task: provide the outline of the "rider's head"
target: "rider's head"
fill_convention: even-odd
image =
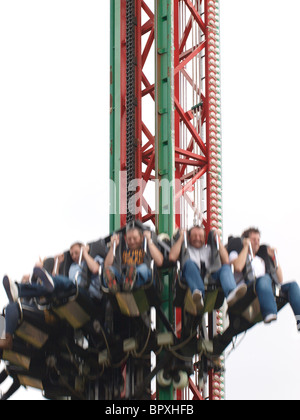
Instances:
[[[83,244],[80,243],[79,242],[75,243],[70,247],[70,251],[71,257],[73,261],[74,262],[78,264],[80,259],[81,249],[83,245]]]
[[[257,228],[251,227],[244,232],[242,236],[245,239],[250,239],[251,244],[254,255],[256,255],[260,247],[261,234],[259,230]]]
[[[206,233],[204,228],[200,226],[196,226],[190,229],[188,234],[189,244],[193,247],[198,249],[202,248],[205,244],[206,238]]]
[[[129,249],[132,250],[136,250],[142,247],[143,243],[143,234],[141,230],[135,227],[130,229],[126,232],[126,241]]]

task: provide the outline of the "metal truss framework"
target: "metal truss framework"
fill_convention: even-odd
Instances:
[[[111,0],[112,27],[111,32],[111,171],[110,178],[113,183],[111,190],[111,232],[125,224],[128,211],[126,192],[129,188],[133,190],[136,210],[134,217],[145,222],[152,221],[156,226],[157,231],[172,235],[176,227],[186,228],[194,223],[202,223],[208,231],[214,228],[222,230],[222,158],[220,92],[219,0],[130,0],[135,3],[135,79],[133,88],[135,92],[135,138],[130,139],[134,143],[135,181],[129,185],[125,174],[127,170],[126,146],[128,142],[126,135],[127,92],[128,88],[126,61],[126,4],[129,0]],[[212,373],[210,379],[210,399],[223,399],[223,376]],[[196,384],[190,381],[189,392],[177,394],[177,398],[204,398]],[[170,279],[165,281],[166,296],[170,298]],[[223,324],[219,315],[215,324],[219,330]],[[180,335],[180,326],[178,321],[177,330]]]

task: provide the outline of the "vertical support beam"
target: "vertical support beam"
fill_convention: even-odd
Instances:
[[[121,71],[119,63],[121,62],[121,0],[111,0],[110,3],[111,22],[110,29],[110,230],[111,232],[120,228],[120,155],[121,133],[120,129],[121,125],[121,110],[122,106],[121,101]]]
[[[136,180],[137,178],[139,184],[137,188],[137,193],[138,199],[136,204],[137,210],[136,219],[142,220],[142,152],[142,68],[143,70],[142,55],[142,0],[136,0],[136,68],[136,92],[137,108],[136,113],[137,117],[136,120],[136,152],[135,161],[136,165],[135,172]]]
[[[156,148],[156,178],[160,181],[160,185],[158,189],[158,194],[156,226],[159,232],[165,232],[172,236],[174,228],[174,175],[175,171],[174,150],[174,73],[173,38],[173,0],[156,0]]]
[[[111,65],[110,70],[110,231],[112,232],[118,229],[126,223],[126,145],[126,47],[126,0],[110,0],[111,12],[110,39],[111,37],[110,56]]]
[[[179,20],[179,0],[174,0],[174,69],[180,64],[180,57]],[[180,119],[179,115],[176,111],[174,116],[175,132],[175,148],[178,150],[180,147]],[[183,227],[181,211],[181,199],[175,201],[175,224],[176,228]],[[175,330],[178,337],[179,337],[181,333],[180,329],[182,324],[182,312],[181,308],[176,308],[175,313]],[[174,94],[176,98],[180,98],[180,74],[181,73],[177,72],[174,77]],[[175,170],[176,185],[180,185],[180,168],[178,165]],[[177,400],[183,400],[183,391],[177,390]],[[175,160],[181,156],[177,153],[175,153]]]
[[[157,207],[156,226],[159,233],[165,232],[171,236],[173,234],[175,222],[174,215],[174,183],[175,165],[174,142],[174,80],[173,13],[173,0],[156,0],[155,5],[156,59],[156,139],[155,147],[156,153],[156,179],[160,181],[157,187]],[[162,299],[163,302],[162,309],[168,319],[172,324],[173,320],[172,274],[167,271],[161,274],[164,287]],[[173,400],[173,386],[158,390],[159,400]],[[165,330],[160,324],[160,331]]]
[[[135,147],[136,135],[136,42],[135,31],[136,27],[135,22],[136,18],[135,13],[135,0],[126,0],[126,52],[127,50],[126,59],[126,109],[127,113],[126,138],[126,150],[127,172],[127,224],[135,219],[135,204],[133,199],[135,195],[136,191],[133,191],[133,188],[129,188],[130,184],[136,179],[135,172],[136,166],[135,159],[136,145]]]
[[[174,69],[179,65],[180,61],[180,57],[179,50],[180,50],[179,43],[179,0],[174,0]],[[179,149],[180,145],[180,117],[178,113],[174,111],[174,120],[175,142],[175,148]],[[175,200],[175,221],[176,229],[183,226],[181,218],[181,207],[180,200]],[[174,72],[174,97],[179,99],[180,95],[180,73],[178,72],[175,74]],[[176,185],[180,185],[180,171],[179,167],[175,169],[175,177],[177,181]],[[175,153],[175,158],[180,158],[179,154]]]
[[[220,84],[220,56],[219,33],[219,5],[218,0],[211,1],[205,0],[206,32],[206,59],[205,64],[206,80],[206,133],[208,160],[207,191],[207,207],[208,211],[207,220],[207,225],[211,228],[222,230],[223,225],[222,220],[222,155],[221,132]]]
[[[223,231],[222,207],[223,205],[222,192],[222,152],[221,129],[221,109],[220,86],[220,52],[219,19],[219,0],[205,0],[206,45],[205,79],[206,101],[206,135],[209,167],[207,178],[207,223],[210,229],[214,228]],[[216,373],[212,371],[210,374],[210,399],[215,400],[224,399],[225,396],[223,390],[225,378],[223,373]],[[211,317],[212,328],[211,337],[221,332],[222,326],[222,311],[219,311]]]

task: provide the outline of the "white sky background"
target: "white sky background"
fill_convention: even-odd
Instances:
[[[222,79],[222,109],[224,153],[224,220],[225,238],[229,234],[239,234],[250,225],[259,226],[262,231],[262,240],[278,248],[280,261],[283,268],[285,280],[299,280],[299,244],[300,230],[298,220],[300,212],[300,202],[297,185],[299,181],[299,139],[300,56],[299,47],[300,34],[297,20],[300,10],[300,3],[296,0],[287,0],[284,4],[278,0],[221,0],[221,49]],[[227,362],[226,388],[228,399],[250,398],[255,399],[300,399],[300,367],[299,363],[300,339],[291,309],[287,307],[280,313],[278,322],[268,327],[261,325],[249,332],[238,350],[231,355]]]
[[[7,273],[16,279],[29,272],[37,259],[66,249],[76,240],[88,241],[108,235],[109,120],[109,0],[0,0],[0,195],[1,199],[0,222],[0,277]],[[300,10],[299,0],[286,0],[285,4],[278,0],[221,0],[222,102],[224,157],[224,224],[225,238],[229,234],[239,235],[249,224],[261,227],[263,241],[277,247],[286,278],[299,280],[299,227],[300,201],[297,195],[299,135],[298,129],[300,86],[298,17]],[[269,327],[259,326],[249,332],[238,350],[227,360],[226,389],[228,399],[300,399],[299,366],[300,339],[290,307],[280,313],[278,322]],[[20,391],[16,398],[35,399],[41,395],[32,391]],[[1,286],[1,307],[6,303]]]

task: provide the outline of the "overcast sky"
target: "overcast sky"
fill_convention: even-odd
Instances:
[[[74,240],[89,241],[108,234],[109,120],[109,0],[0,0],[0,188],[1,206],[0,215],[0,279],[6,273],[17,279],[30,270],[37,259],[65,250]],[[278,0],[221,0],[221,37],[224,200],[224,236],[241,234],[244,229],[252,224],[261,228],[263,241],[277,247],[286,280],[299,280],[299,226],[300,202],[298,195],[299,172],[298,167],[300,74],[298,17],[300,13],[300,0],[286,0],[284,5]],[[261,325],[249,332],[240,346],[227,360],[226,391],[228,399],[300,399],[299,366],[300,339],[291,310],[288,306],[280,313],[278,322],[268,327]],[[30,399],[40,398],[38,393],[22,391],[16,397]],[[1,289],[1,307],[7,303]]]

